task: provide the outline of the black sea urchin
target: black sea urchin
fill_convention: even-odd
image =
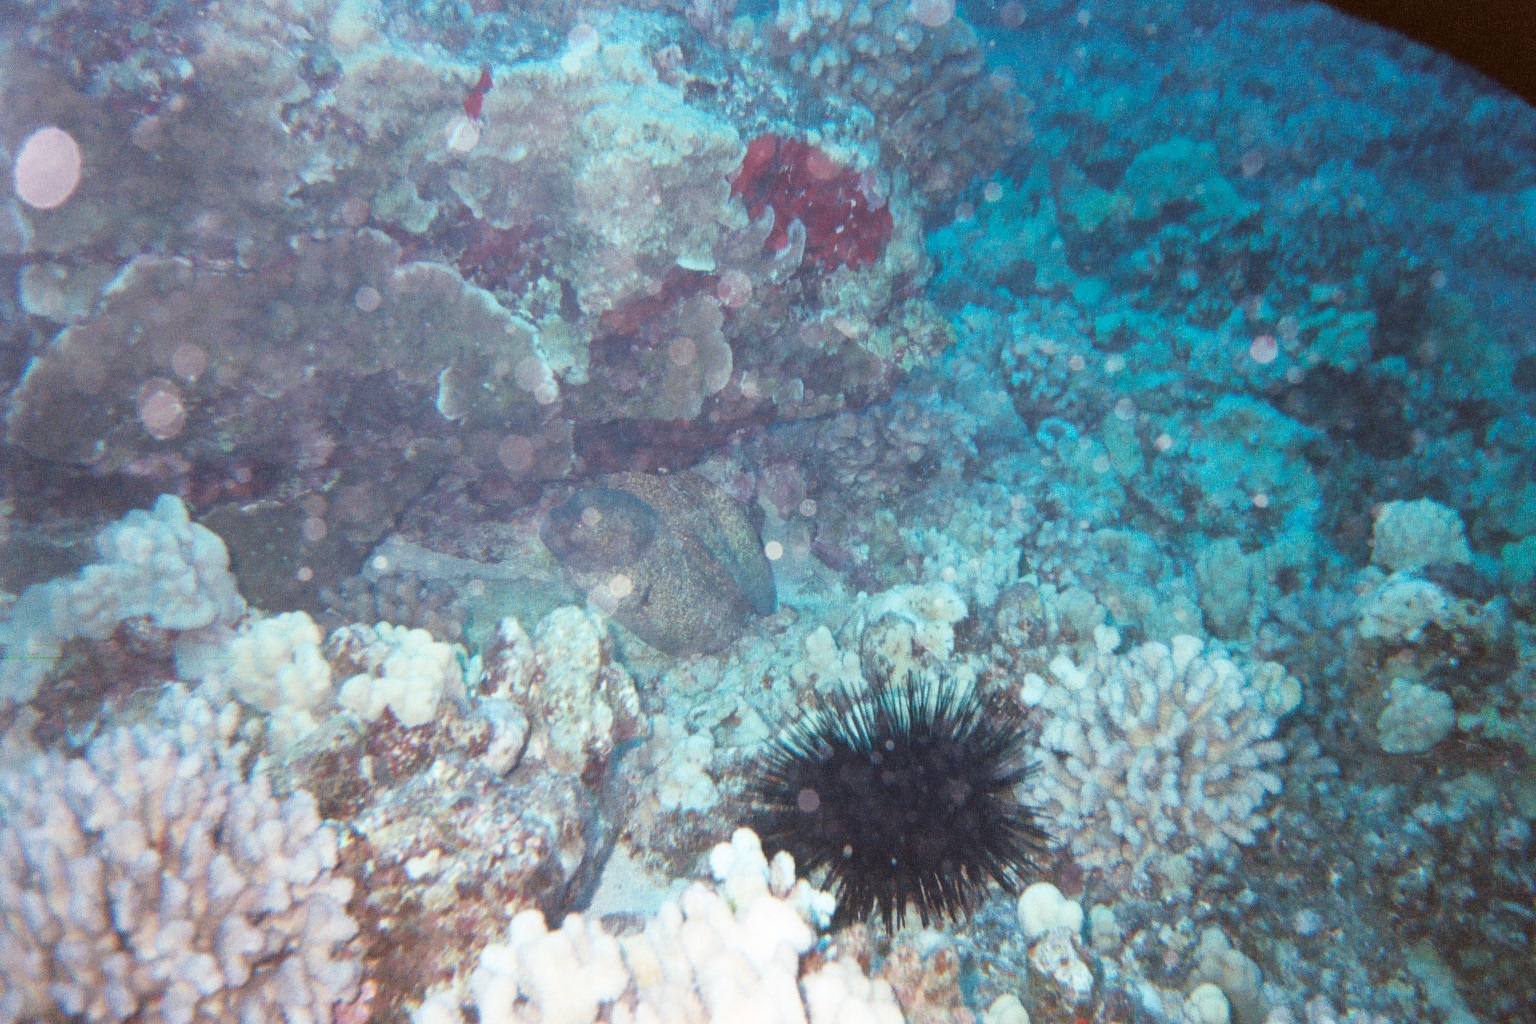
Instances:
[[[839,891],[838,924],[861,920],[878,911],[888,927],[904,918],[910,902],[926,927],[931,918],[961,919],[973,909],[991,880],[1012,895],[1020,891],[1050,839],[1030,806],[1018,803],[1012,790],[1032,772],[1027,752],[1034,737],[1021,706],[999,694],[987,700],[949,680],[939,683],[875,683],[865,695],[842,694],[800,718],[767,747],[752,787],[757,830],[767,851],[788,850],[804,873],[827,869],[826,883]]]

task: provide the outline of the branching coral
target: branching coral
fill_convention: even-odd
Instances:
[[[1272,738],[1278,716],[1294,708],[1300,693],[1276,665],[1247,674],[1219,652],[1205,652],[1199,639],[1180,635],[1169,645],[1149,642],[1120,657],[1111,653],[1119,638],[1105,639],[1093,661],[1080,668],[1063,654],[1051,663],[1052,685],[1035,675],[1025,680],[1025,700],[1038,703],[1048,715],[1041,737],[1043,771],[1022,788],[1056,815],[1057,830],[1082,866],[1142,874],[1154,857],[1195,849],[1221,856],[1232,843],[1248,844],[1268,820],[1261,810],[1266,796],[1280,792],[1281,780],[1267,767],[1284,757],[1284,747]]]
[[[0,775],[0,970],[0,1020],[10,1022],[57,1013],[88,1021],[142,1020],[177,1024],[323,1022],[356,992],[359,966],[342,947],[358,930],[345,911],[354,883],[331,874],[337,863],[336,837],[319,819],[314,798],[300,791],[278,803],[260,774],[248,779],[218,762],[209,707],[194,701],[177,733],[146,726],[118,730],[95,740],[82,760],[39,754],[19,772]]]

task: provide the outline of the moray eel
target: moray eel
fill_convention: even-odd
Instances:
[[[603,477],[551,511],[539,534],[576,586],[587,592],[619,622],[655,648],[669,654],[710,653],[726,647],[740,635],[747,613],[770,615],[777,606],[772,572],[759,536],[742,508],[697,474],[684,472],[666,475],[623,473]]]

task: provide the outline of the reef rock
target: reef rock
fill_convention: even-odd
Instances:
[[[771,614],[776,606],[775,583],[758,534],[740,507],[698,475],[687,472],[663,476],[634,473],[612,474],[581,490],[550,512],[540,537],[576,584],[599,606],[649,644],[668,654],[712,652],[726,646],[740,634],[747,613]]]

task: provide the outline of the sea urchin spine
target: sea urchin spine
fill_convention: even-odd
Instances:
[[[925,927],[931,919],[967,917],[993,881],[1011,895],[1020,891],[1050,841],[1031,807],[1015,800],[1014,789],[1033,771],[1028,756],[1034,734],[1021,706],[1001,693],[984,698],[948,678],[942,682],[874,683],[866,694],[843,693],[798,719],[767,747],[752,788],[757,828],[767,851],[788,850],[807,873],[826,868],[826,884],[839,890],[838,924],[858,921],[878,911],[889,929],[914,905]]]

